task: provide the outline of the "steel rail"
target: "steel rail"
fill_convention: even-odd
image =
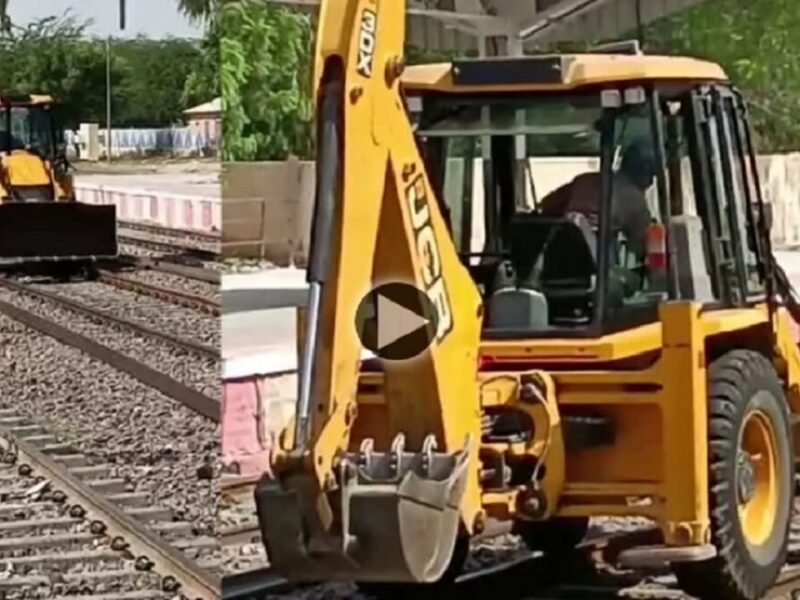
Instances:
[[[221,284],[221,276],[219,271],[178,262],[162,258],[139,256],[121,255],[116,260],[98,263],[100,267],[109,270],[118,270],[128,267],[155,271],[175,275],[189,279],[217,285]]]
[[[176,254],[179,256],[186,256],[200,260],[209,261],[218,261],[221,253],[206,249],[191,247],[177,243],[143,238],[122,234],[118,234],[117,238],[120,245],[125,245],[136,246],[168,254]]]
[[[58,488],[77,503],[94,519],[103,523],[113,536],[120,536],[128,545],[133,554],[146,557],[160,573],[172,575],[179,581],[189,597],[207,600],[216,600],[220,597],[221,580],[192,562],[184,555],[170,546],[133,517],[126,514],[99,493],[85,485],[79,479],[34,446],[15,435],[0,424],[0,434],[14,444],[18,456],[44,475]]]
[[[255,598],[262,598],[268,594],[285,594],[302,587],[290,583],[279,575],[269,568],[264,568],[235,574],[222,578],[221,589],[221,600],[251,600]]]
[[[109,314],[103,311],[84,305],[55,293],[30,287],[18,282],[6,279],[0,279],[0,286],[37,298],[43,299],[60,305],[69,310],[106,323],[136,332],[147,337],[159,339],[177,348],[212,359],[219,359],[221,355],[219,349],[190,340],[183,339],[130,320]]]
[[[526,597],[530,600],[540,599],[604,597],[617,598],[619,591],[633,585],[627,576],[615,581],[613,576],[596,576],[595,582],[590,575],[582,582],[563,581],[559,576],[587,575],[579,570],[588,566],[575,560],[599,552],[612,557],[625,547],[639,544],[656,535],[658,531],[647,530],[603,536],[585,541],[570,558],[562,557],[556,560],[532,553],[460,575],[451,587],[441,590],[443,597],[456,594],[460,597],[482,597],[500,586],[510,593],[514,587],[522,596],[512,593],[512,597]],[[269,567],[222,578],[222,600],[247,600],[270,594],[282,594],[308,587],[313,584],[292,584]],[[765,600],[797,600],[800,596],[800,567],[791,567],[781,574],[777,582],[765,596]],[[627,589],[626,598],[674,599],[677,590]]]
[[[166,289],[147,283],[138,281],[101,269],[98,273],[98,280],[118,288],[157,298],[171,303],[200,311],[215,316],[221,316],[221,307],[219,302],[211,299],[172,289]]]
[[[659,529],[650,528],[634,531],[598,536],[586,540],[569,556],[548,557],[531,552],[515,558],[462,574],[450,585],[419,586],[410,597],[426,597],[423,592],[434,592],[433,597],[487,597],[502,586],[505,591],[510,591],[512,583],[522,596],[512,594],[512,597],[541,598],[556,598],[552,595],[542,596],[537,594],[552,594],[555,588],[564,581],[560,577],[574,575],[583,566],[590,565],[596,554],[612,557],[625,547],[652,542],[660,535]],[[288,581],[272,569],[268,567],[224,577],[222,581],[222,600],[247,600],[273,594],[283,594],[314,586],[310,581],[299,584]],[[607,587],[597,587],[598,591],[607,591]]]
[[[165,260],[155,260],[149,257],[137,257],[136,262],[139,267],[169,274],[177,275],[185,278],[204,282],[219,285],[221,284],[221,276],[219,271],[195,266],[181,264]]]
[[[197,230],[177,228],[172,228],[154,224],[123,220],[118,219],[117,222],[119,228],[127,229],[149,233],[166,237],[171,237],[189,239],[195,239],[210,243],[216,243],[220,242],[221,238],[220,234]]]
[[[30,328],[34,329],[111,366],[116,369],[129,375],[147,386],[157,390],[216,423],[220,422],[220,405],[218,401],[163,374],[117,351],[102,345],[83,335],[70,330],[56,323],[47,320],[29,311],[4,301],[0,301],[0,312]]]

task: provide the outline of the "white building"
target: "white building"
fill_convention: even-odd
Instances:
[[[207,139],[219,139],[221,134],[222,116],[221,98],[217,98],[213,100],[186,110],[183,113],[188,126],[189,127],[203,132]]]

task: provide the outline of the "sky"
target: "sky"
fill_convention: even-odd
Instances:
[[[68,9],[79,21],[94,20],[88,31],[92,34],[105,36],[110,34],[116,37],[134,37],[139,34],[144,34],[152,38],[163,38],[168,36],[183,37],[202,37],[202,26],[192,24],[178,12],[176,0],[127,0],[127,23],[125,32],[119,31],[119,0],[9,0],[9,12],[12,22],[21,25],[40,18],[57,15],[63,15]]]

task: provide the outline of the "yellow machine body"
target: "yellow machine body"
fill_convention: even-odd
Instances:
[[[61,124],[57,114],[55,99],[47,95],[1,94],[0,99],[0,218],[0,264],[48,263],[53,262],[67,263],[114,257],[117,253],[116,226],[116,209],[112,206],[92,206],[76,202],[73,173],[66,157]]]
[[[777,340],[775,360],[787,382],[792,413],[800,412],[800,354],[791,333],[791,317],[783,310],[771,321],[765,307],[702,314],[700,305],[688,303],[662,306],[660,322],[586,342],[555,340],[481,344],[481,355],[493,369],[476,374],[482,409],[507,405],[530,413],[539,434],[530,443],[481,445],[482,451],[518,456],[540,456],[550,436],[550,460],[544,481],[547,509],[542,517],[618,516],[651,518],[661,527],[666,543],[678,546],[709,543],[706,363],[708,357],[731,347],[761,347]],[[376,446],[385,445],[393,434],[383,374],[362,373],[359,380],[358,411],[351,439],[354,449],[363,437],[376,437]],[[617,425],[614,445],[571,452],[565,450],[559,416],[575,411],[608,417]],[[527,518],[518,508],[524,489],[500,493],[484,490],[476,512],[482,521]],[[546,409],[543,404],[526,404],[520,392],[528,376],[544,377],[552,394]],[[503,371],[503,363],[514,364],[514,370]]]
[[[726,83],[726,74],[715,64],[688,58],[606,54],[552,56],[553,73],[523,79],[542,64],[486,61],[482,83],[464,82],[457,63],[403,68],[405,3],[370,0],[325,0],[321,6],[316,65],[320,144],[317,220],[328,210],[330,231],[315,223],[315,243],[325,256],[311,261],[312,306],[300,321],[300,356],[311,356],[302,373],[309,403],[282,435],[272,470],[255,494],[264,540],[273,565],[291,580],[347,580],[420,583],[437,581],[447,570],[459,540],[529,522],[596,516],[647,517],[661,529],[664,547],[681,549],[683,560],[711,556],[712,531],[709,498],[708,368],[713,360],[734,349],[753,349],[768,357],[782,381],[791,414],[800,413],[800,356],[789,310],[764,299],[722,309],[687,298],[661,302],[657,317],[646,323],[594,336],[499,339],[483,336],[486,307],[476,283],[460,257],[429,176],[407,109],[406,97],[509,96],[634,87],[681,89]],[[425,291],[440,310],[435,342],[415,359],[403,361],[364,361],[354,321],[361,299],[377,285],[400,280]],[[485,415],[507,408],[532,424],[530,439],[488,442],[482,434]],[[531,479],[495,487],[489,472],[496,458],[498,465],[532,465]],[[613,433],[601,441],[579,439],[603,434],[603,428],[580,429],[583,421],[613,423]],[[491,81],[500,72],[511,73],[505,81]],[[681,203],[675,190],[668,202]]]

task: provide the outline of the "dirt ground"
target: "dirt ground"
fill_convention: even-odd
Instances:
[[[199,159],[160,159],[117,159],[110,163],[81,161],[74,164],[76,172],[75,178],[78,186],[84,185],[145,191],[155,193],[198,195],[218,199],[221,195],[220,172],[220,164],[217,160]]]

